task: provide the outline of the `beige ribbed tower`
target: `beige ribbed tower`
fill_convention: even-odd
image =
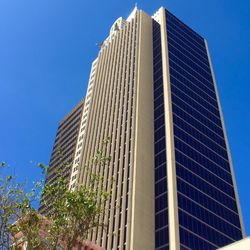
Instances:
[[[98,55],[95,71],[91,78],[93,88],[87,113],[83,111],[83,117],[86,113],[85,131],[81,140],[82,155],[78,164],[77,170],[72,172],[72,189],[75,183],[88,184],[88,171],[84,167],[97,150],[102,140],[111,137],[111,142],[108,149],[107,154],[111,156],[111,163],[107,168],[98,170],[104,177],[104,186],[108,188],[112,195],[106,206],[107,212],[104,219],[107,228],[93,231],[90,235],[90,240],[107,249],[139,249],[150,250],[154,249],[154,171],[152,167],[154,163],[153,118],[153,56],[152,33],[152,18],[136,8],[126,20],[119,18],[111,28],[110,34],[103,44]]]

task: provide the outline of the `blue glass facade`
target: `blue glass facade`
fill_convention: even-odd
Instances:
[[[240,223],[236,202],[229,162],[221,120],[211,69],[209,63],[206,47],[204,39],[184,24],[170,13],[166,11],[166,18],[169,64],[173,118],[177,184],[178,208],[180,235],[180,243],[183,249],[214,249],[229,244],[242,238]]]
[[[164,105],[163,86],[162,63],[161,40],[160,26],[157,22],[153,21],[153,44],[154,48],[153,52],[154,70],[154,126],[155,134],[154,132],[155,142],[155,249],[160,250],[165,250],[169,249],[168,228],[168,216],[167,193],[166,152],[165,127]]]
[[[216,93],[204,38],[199,35],[166,10],[166,19],[167,41],[173,121],[174,137],[174,146],[177,188],[180,249],[190,249],[205,250],[216,249],[243,238],[241,227],[227,149],[221,119]],[[168,230],[168,215],[166,157],[163,79],[162,72],[161,33],[159,24],[153,21],[154,69],[154,110],[155,132],[155,236],[156,240],[155,250],[169,249]]]

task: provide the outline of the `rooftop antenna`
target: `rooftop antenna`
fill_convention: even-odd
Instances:
[[[138,9],[137,2],[135,2],[135,9],[137,10]]]

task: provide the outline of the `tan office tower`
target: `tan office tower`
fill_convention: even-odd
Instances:
[[[70,163],[73,161],[76,149],[76,145],[78,137],[80,126],[83,110],[84,104],[84,100],[83,100],[77,104],[64,118],[64,119],[60,121],[57,131],[52,152],[45,184],[51,184],[57,180],[57,170],[64,165],[63,173],[69,184],[71,171],[71,165],[66,163]],[[39,211],[41,213],[47,216],[51,209],[49,206],[44,205],[44,196],[41,200]]]
[[[168,250],[190,249],[205,250],[216,249],[241,239],[244,235],[243,226],[233,170],[215,81],[205,39],[187,26],[164,8],[160,8],[153,17],[136,8],[127,19],[119,18],[111,27],[109,36],[102,44],[97,58],[93,63],[80,128],[70,181],[70,188],[74,189],[77,184],[88,185],[89,171],[86,166],[105,138],[112,137],[105,154],[112,156],[108,168],[92,169],[103,176],[103,189],[110,191],[111,196],[105,207],[106,211],[104,218],[99,217],[108,227],[94,230],[89,234],[89,240],[107,249],[146,250]]]
[[[106,249],[154,249],[154,125],[153,92],[153,53],[152,18],[141,11],[134,10],[127,20],[120,18],[112,25],[109,37],[104,41],[95,64],[95,73],[92,65],[91,81],[92,92],[90,99],[86,98],[86,102],[89,106],[86,118],[82,124],[85,130],[83,138],[79,138],[79,146],[82,142],[82,154],[79,161],[72,173],[72,188],[75,182],[82,183],[87,183],[87,172],[84,167],[94,154],[104,139],[112,137],[106,154],[111,156],[111,164],[101,173],[104,177],[103,185],[111,187],[111,197],[105,208],[109,209],[105,215],[104,222],[108,228],[93,231],[89,239]]]

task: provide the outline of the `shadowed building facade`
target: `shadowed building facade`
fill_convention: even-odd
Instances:
[[[78,137],[83,110],[84,104],[84,100],[80,101],[59,123],[51,155],[48,171],[45,184],[49,185],[53,183],[57,180],[57,175],[58,177],[57,171],[61,168],[69,186],[72,163],[73,162],[76,149],[76,145]],[[45,206],[44,202],[48,202],[48,198],[42,197],[40,205],[39,212],[44,215],[48,215],[51,210],[49,206]]]
[[[112,195],[103,208],[106,212],[99,220],[108,226],[94,230],[89,235],[88,239],[106,249],[147,250],[168,250],[190,249],[205,250],[216,249],[243,238],[244,230],[232,164],[217,89],[206,40],[165,9],[161,8],[151,17],[136,7],[127,19],[118,18],[112,26],[108,37],[103,43],[96,59],[93,63],[79,132],[69,186],[73,189],[79,184],[89,185],[89,170],[87,166],[104,139],[111,138],[105,153],[111,156],[111,162],[107,168],[95,168],[90,171],[103,176],[102,188]]]

